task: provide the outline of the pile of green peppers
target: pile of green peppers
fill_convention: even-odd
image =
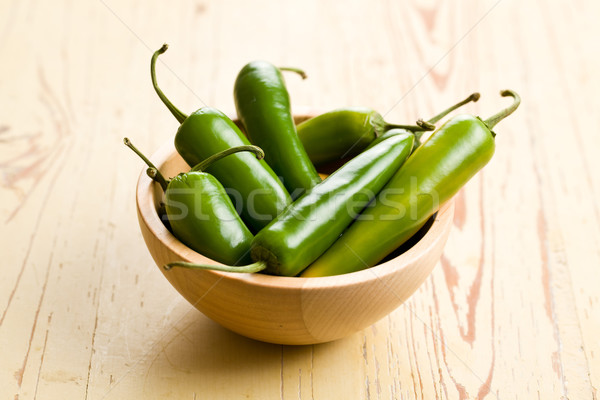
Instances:
[[[486,120],[470,115],[455,115],[437,129],[435,124],[457,108],[479,99],[479,93],[475,93],[426,121],[419,120],[413,125],[389,124],[377,111],[367,108],[341,108],[312,118],[296,126],[292,115],[289,95],[281,71],[292,70],[305,78],[304,71],[293,68],[279,68],[265,61],[254,61],[243,67],[235,80],[234,99],[241,129],[223,113],[213,108],[204,107],[186,116],[169,101],[157,84],[155,68],[158,56],[168,49],[165,45],[153,54],[151,61],[151,75],[154,90],[180,124],[174,139],[176,149],[191,170],[168,179],[125,138],[125,143],[148,163],[147,174],[164,189],[164,203],[158,211],[165,224],[177,238],[188,247],[224,265],[193,264],[177,260],[164,266],[166,270],[179,267],[249,273],[265,273],[283,276],[318,277],[350,273],[374,266],[405,243],[492,158],[495,147],[494,126],[517,109],[521,100],[516,91],[504,90],[501,95],[513,98],[512,104]],[[317,171],[335,165],[332,173],[323,180]]]

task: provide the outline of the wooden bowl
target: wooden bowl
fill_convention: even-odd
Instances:
[[[258,274],[231,273],[174,268],[166,272],[162,267],[169,262],[184,261],[208,264],[219,264],[187,247],[171,234],[158,217],[157,208],[162,198],[161,188],[148,177],[143,170],[137,183],[137,210],[140,227],[147,246],[159,269],[175,289],[195,307],[217,323],[244,336],[266,342],[282,344],[312,344],[339,339],[369,326],[390,313],[405,301],[428,277],[440,257],[451,227],[454,209],[452,200],[443,206],[420,240],[405,252],[370,269],[338,276],[315,278],[283,277]],[[189,169],[169,141],[150,160],[168,177]]]

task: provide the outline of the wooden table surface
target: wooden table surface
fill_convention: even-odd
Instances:
[[[2,276],[0,280],[0,399],[17,399],[496,399],[597,399],[600,382],[600,309],[598,296],[600,257],[600,135],[599,1],[548,2],[524,0],[444,1],[256,1],[34,1],[7,0],[0,2],[0,184]],[[127,135],[148,154],[173,137],[178,125],[154,94],[149,77],[150,54],[165,41],[171,45],[157,69],[164,92],[187,113],[205,104],[233,112],[232,86],[238,70],[249,60],[260,58],[305,69],[310,76],[305,82],[292,75],[287,80],[294,106],[325,110],[348,105],[369,105],[396,123],[430,116],[473,91],[481,91],[482,99],[464,110],[487,117],[511,102],[498,96],[499,89],[516,89],[524,100],[517,113],[497,126],[497,151],[492,161],[458,194],[454,224],[443,257],[428,280],[404,305],[368,329],[336,342],[294,348],[257,342],[225,330],[194,309],[162,278],[145,247],[135,214],[134,187],[143,164],[120,141]]]

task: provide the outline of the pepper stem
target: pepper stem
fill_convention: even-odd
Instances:
[[[385,131],[392,129],[401,129],[408,130],[412,132],[427,131],[435,130],[435,126],[421,120],[419,120],[416,125],[411,125],[395,124],[385,123],[384,130]]]
[[[300,69],[301,68],[289,67],[279,67],[277,68],[281,71],[287,71],[297,73],[303,80],[307,78],[307,75],[304,70]]]
[[[480,99],[480,95],[477,91],[465,99],[443,111],[437,115],[426,121],[431,124],[435,124],[436,123],[451,112],[461,107],[462,106],[471,102],[476,102]]]
[[[164,269],[168,271],[174,267],[180,267],[189,269],[210,270],[220,271],[227,272],[250,273],[256,273],[265,270],[268,264],[264,261],[260,261],[248,265],[242,266],[211,265],[205,264],[198,264],[186,262],[175,262],[169,263],[163,266]]]
[[[152,180],[157,181],[158,181],[158,176],[159,172],[156,168],[148,167],[146,171],[147,176],[151,178]]]
[[[227,149],[218,153],[212,155],[196,165],[190,171],[196,172],[200,172],[204,171],[208,168],[215,162],[227,156],[238,152],[247,151],[254,153],[259,160],[264,158],[264,151],[260,147],[252,145],[244,145]]]
[[[421,137],[423,136],[426,131],[431,131],[435,129],[435,125],[431,124],[430,122],[420,119],[415,123],[422,129],[416,130],[412,130],[412,132],[415,137],[415,146],[419,145],[421,141]]]
[[[433,117],[427,121],[420,119],[417,121],[417,125],[422,128],[420,131],[413,131],[416,139],[416,143],[420,142],[420,140],[423,135],[424,131],[427,131],[435,129],[435,123],[436,123],[451,112],[466,104],[470,102],[475,102],[479,100],[480,96],[479,92],[475,92],[465,99],[443,111],[437,115]]]
[[[436,123],[451,112],[466,104],[470,102],[475,102],[479,100],[480,96],[479,92],[475,92],[470,95],[465,99],[448,108],[437,115],[426,121],[422,119],[417,120],[416,125],[408,125],[386,124],[385,129],[386,131],[390,129],[397,128],[409,130],[415,133],[420,132],[417,137],[422,136],[423,132],[427,131],[431,131],[435,129],[435,123]]]
[[[180,123],[183,123],[188,116],[182,112],[170,102],[171,101],[167,98],[159,87],[157,82],[155,69],[156,61],[160,55],[164,53],[168,48],[168,44],[164,44],[159,50],[155,51],[152,57],[151,62],[151,77],[153,86],[157,94],[162,101]]]
[[[521,100],[520,96],[515,92],[511,90],[504,90],[499,93],[503,97],[513,97],[513,103],[508,107],[495,114],[489,118],[483,121],[490,130],[499,122],[511,114],[517,109],[520,104]]]
[[[129,139],[125,137],[123,140],[124,144],[137,154],[149,167],[147,171],[148,176],[160,184],[161,188],[165,191],[168,185],[168,182],[160,172],[156,166],[142,153],[133,145]],[[150,172],[154,170],[156,172]]]

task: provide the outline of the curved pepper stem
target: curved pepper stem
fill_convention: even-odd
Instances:
[[[137,154],[148,166],[147,175],[155,181],[158,182],[163,190],[164,191],[166,190],[169,182],[163,176],[155,165],[142,153],[133,145],[129,139],[125,137],[123,140],[124,144]]]
[[[426,121],[431,124],[436,123],[451,112],[471,102],[477,102],[480,97],[480,93],[474,92],[465,99],[448,108],[437,115]]]
[[[417,121],[417,125],[423,128],[419,131],[413,131],[416,139],[415,143],[419,143],[423,134],[423,131],[427,131],[435,129],[435,125],[433,125],[453,111],[470,102],[477,102],[481,96],[478,92],[474,92],[465,99],[455,104],[433,117],[426,121],[420,119]]]
[[[157,82],[156,77],[155,69],[156,61],[160,55],[164,53],[168,48],[168,44],[164,44],[159,50],[155,51],[152,57],[151,62],[151,77],[153,86],[157,94],[161,100],[179,122],[183,123],[188,116],[182,112],[170,102],[171,101],[167,98],[159,87]]]
[[[480,97],[480,93],[476,92],[470,95],[465,99],[455,104],[433,117],[426,121],[422,119],[417,120],[416,125],[406,125],[386,124],[386,131],[390,129],[396,128],[405,129],[415,133],[417,140],[421,137],[425,131],[431,131],[435,129],[435,124],[440,120],[446,116],[453,111],[471,102],[477,102]]]
[[[297,74],[304,80],[307,78],[307,75],[304,70],[300,69],[301,68],[289,67],[279,67],[277,68],[281,71],[286,71],[293,72]]]
[[[207,270],[211,270],[227,272],[248,273],[256,273],[265,270],[267,266],[267,263],[263,261],[260,261],[255,263],[244,266],[234,266],[218,265],[198,264],[186,262],[175,262],[169,263],[163,266],[164,269],[168,271],[174,267],[178,267],[190,269]]]
[[[511,90],[504,90],[499,93],[503,97],[513,97],[513,103],[508,107],[495,114],[489,118],[483,121],[490,130],[491,131],[496,124],[511,114],[517,109],[520,104],[521,100],[520,96],[515,92]]]
[[[227,156],[238,152],[247,151],[254,153],[257,159],[264,159],[264,151],[260,147],[252,145],[244,145],[227,149],[218,153],[214,154],[193,167],[190,171],[196,172],[200,172],[204,171],[209,167],[215,162]]]
[[[402,129],[407,130],[412,132],[431,131],[435,129],[435,125],[430,124],[422,120],[418,120],[416,125],[393,124],[387,123],[385,124],[384,129],[386,131],[393,129]]]

